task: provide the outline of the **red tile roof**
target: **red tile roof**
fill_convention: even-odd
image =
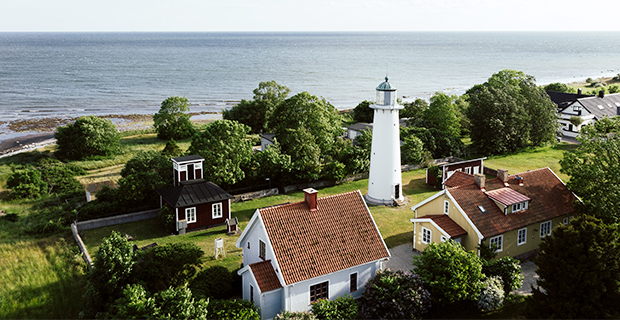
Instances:
[[[263,261],[249,265],[256,280],[261,292],[266,292],[277,289],[282,287],[278,278],[272,265],[271,260]]]
[[[506,206],[522,202],[531,200],[529,197],[525,196],[518,192],[508,187],[498,189],[494,190],[485,192],[486,195],[492,199],[501,203]]]
[[[498,205],[480,190],[471,177],[471,182],[455,187],[446,189],[467,215],[484,237],[496,236],[511,230],[515,230],[533,224],[545,221],[574,212],[573,203],[577,198],[549,168],[543,168],[518,174],[518,176],[523,177],[523,186],[520,186],[518,181],[513,178],[517,175],[510,175],[508,181],[509,188],[531,199],[527,210],[505,215]],[[504,183],[499,179],[487,179],[485,189],[489,191],[505,188]],[[481,205],[486,209],[487,213],[481,213],[477,206]]]
[[[468,184],[474,183],[473,180],[473,175],[460,171],[456,171],[443,183],[447,187],[453,187]]]
[[[438,225],[442,229],[447,232],[450,237],[457,237],[462,235],[467,234],[467,231],[465,230],[455,222],[447,215],[443,214],[439,215],[428,215],[417,218],[420,219],[430,219]]]
[[[294,283],[366,263],[389,257],[389,253],[359,191],[340,194],[317,199],[318,210],[311,212],[305,202],[301,202],[259,209],[259,211],[286,284]]]

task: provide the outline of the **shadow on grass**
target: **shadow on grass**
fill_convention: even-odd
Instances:
[[[390,248],[390,249],[399,245],[406,244],[411,244],[413,235],[413,231],[409,229],[409,231],[398,234],[384,238],[384,240],[388,248]]]

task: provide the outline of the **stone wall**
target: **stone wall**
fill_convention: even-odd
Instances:
[[[88,230],[102,227],[126,223],[139,221],[154,218],[158,216],[159,209],[150,210],[139,212],[120,215],[103,218],[84,221],[77,222],[77,229],[80,231]]]

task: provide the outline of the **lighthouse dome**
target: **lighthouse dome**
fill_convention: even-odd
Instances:
[[[391,84],[388,80],[389,80],[387,76],[386,76],[384,82],[380,83],[376,89],[376,90],[381,91],[392,91],[396,90],[396,87]]]

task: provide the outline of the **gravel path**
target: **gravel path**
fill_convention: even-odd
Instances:
[[[389,249],[391,256],[389,261],[383,266],[392,270],[401,270],[409,273],[412,268],[413,255],[418,255],[421,253],[412,250],[412,244],[403,244]],[[531,285],[536,286],[536,281],[539,276],[535,273],[536,267],[532,261],[526,261],[521,263],[522,271],[524,278],[522,287],[513,291],[513,293],[517,293],[523,295],[527,295],[531,294]]]

